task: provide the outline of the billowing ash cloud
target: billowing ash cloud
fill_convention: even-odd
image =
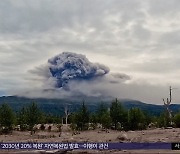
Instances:
[[[88,60],[85,55],[68,52],[64,52],[54,57],[49,59],[47,63],[35,68],[29,72],[37,75],[33,81],[37,80],[37,84],[43,83],[38,87],[37,86],[36,91],[31,91],[25,94],[23,93],[26,97],[38,97],[39,95],[42,97],[54,98],[58,97],[60,98],[65,97],[63,98],[74,96],[72,97],[87,96],[97,97],[104,96],[114,96],[116,93],[113,87],[115,86],[119,86],[125,81],[131,79],[128,75],[121,73],[110,73],[110,69],[108,67],[98,63],[93,63]]]
[[[103,65],[96,63],[91,63],[84,55],[80,54],[73,53],[69,52],[63,52],[63,53],[56,56],[48,60],[48,62],[49,70],[53,78],[54,77],[55,78],[57,82],[56,87],[61,88],[61,87],[66,88],[69,82],[69,81],[80,80],[89,80],[93,79],[97,77],[103,76],[108,73],[109,73],[109,68]]]

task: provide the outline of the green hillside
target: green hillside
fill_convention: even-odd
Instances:
[[[37,99],[32,99],[23,97],[11,96],[2,96],[4,97],[0,97],[0,104],[6,103],[10,105],[13,109],[15,111],[16,111],[20,110],[23,106],[27,106],[28,105],[32,102],[36,102],[41,110],[45,112],[45,113],[49,113],[55,115],[63,115],[64,110],[64,106],[67,105],[71,112],[77,111],[81,105],[83,100],[77,100],[57,99],[45,99],[41,98]],[[129,109],[133,107],[137,107],[148,113],[152,115],[160,115],[160,113],[164,111],[164,109],[163,105],[161,105],[147,104],[139,101],[133,100],[122,99],[120,101],[125,108]],[[96,111],[99,104],[103,100],[97,99],[92,99],[92,100],[88,98],[87,101],[85,98],[85,102],[91,112]],[[171,110],[175,113],[177,113],[180,109],[180,104],[172,104],[171,106]],[[103,101],[109,107],[112,101],[108,100],[109,101]]]

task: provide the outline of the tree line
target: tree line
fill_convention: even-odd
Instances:
[[[15,113],[9,105],[5,103],[0,106],[0,133],[9,133],[18,125],[20,130],[22,131],[26,131],[27,130],[32,131],[34,127],[35,124],[39,124],[54,123],[58,124],[61,123],[61,117],[50,114],[46,114],[40,110],[40,109],[35,102],[32,102],[31,104],[25,107],[24,107],[19,111]]]
[[[90,112],[86,105],[84,101],[80,108],[77,112],[73,112],[69,115],[68,119],[68,123],[69,123],[72,130],[82,130],[95,129],[100,126],[105,129],[123,130],[127,131],[128,130],[141,130],[146,129],[152,124],[156,127],[168,127],[169,121],[166,111],[165,111],[159,116],[152,116],[138,108],[132,108],[128,110],[124,108],[120,102],[116,99],[112,102],[110,107],[107,107],[104,103],[100,103],[98,108],[96,112]],[[29,105],[22,108],[19,112],[14,112],[11,107],[7,104],[2,104],[0,107],[0,133],[7,133],[12,132],[15,126],[19,125],[22,132],[28,130],[32,131],[35,124],[44,124],[48,123],[55,124],[62,124],[62,117],[44,113],[40,109],[35,102],[34,102]],[[180,113],[176,113],[173,118],[173,127],[180,127]]]
[[[116,99],[111,103],[111,105],[109,109],[104,103],[100,103],[99,107],[95,113],[90,113],[84,102],[83,102],[81,107],[78,112],[72,113],[69,118],[69,123],[71,124],[71,128],[75,130],[81,130],[94,129],[98,127],[99,123],[103,128],[107,129],[122,130],[128,131],[129,130],[141,130],[146,129],[149,127],[165,127],[163,128],[170,127],[180,127],[180,113],[175,114],[173,118],[173,125],[169,125],[169,121],[170,121],[168,114],[166,110],[159,115],[161,116],[155,116],[151,115],[146,112],[143,111],[139,108],[135,107],[128,110],[124,108],[120,102]]]

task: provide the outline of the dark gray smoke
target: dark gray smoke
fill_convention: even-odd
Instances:
[[[37,75],[30,79],[37,82],[36,92],[34,89],[29,91],[28,93],[24,94],[24,92],[20,95],[30,97],[64,98],[85,96],[90,97],[100,97],[113,96],[113,97],[117,94],[118,90],[117,89],[122,86],[124,82],[131,79],[128,75],[121,73],[114,73],[116,72],[110,73],[109,68],[101,64],[95,63],[90,62],[85,55],[68,52],[64,52],[54,57],[49,59],[47,63],[39,66],[28,72]]]
[[[63,53],[56,56],[48,60],[48,66],[52,77],[56,79],[57,82],[55,86],[58,88],[64,87],[62,88],[68,88],[68,85],[69,81],[80,80],[89,80],[93,79],[97,77],[103,76],[109,72],[109,68],[103,65],[96,63],[91,63],[84,55],[80,54],[73,53],[69,52],[63,52]]]

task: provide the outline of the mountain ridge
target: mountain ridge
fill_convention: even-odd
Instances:
[[[64,106],[67,105],[71,111],[72,112],[77,111],[80,107],[84,100],[88,108],[91,112],[95,112],[97,109],[100,103],[102,102],[108,107],[110,107],[111,103],[113,100],[114,99],[108,100],[110,99],[106,100],[95,98],[91,100],[91,98],[85,99],[76,100],[70,99],[61,99],[53,98],[55,99],[39,98],[30,98],[15,96],[4,96],[0,97],[0,105],[4,103],[6,103],[11,106],[14,111],[16,112],[20,110],[23,106],[26,106],[33,102],[36,102],[39,107],[43,112],[56,115],[63,115],[64,113]],[[125,99],[118,99],[126,109],[129,109],[133,107],[137,107],[146,112],[152,115],[159,115],[165,110],[164,105],[158,105],[145,103],[137,100]],[[171,104],[170,107],[173,113],[176,113],[180,111],[180,104]]]

